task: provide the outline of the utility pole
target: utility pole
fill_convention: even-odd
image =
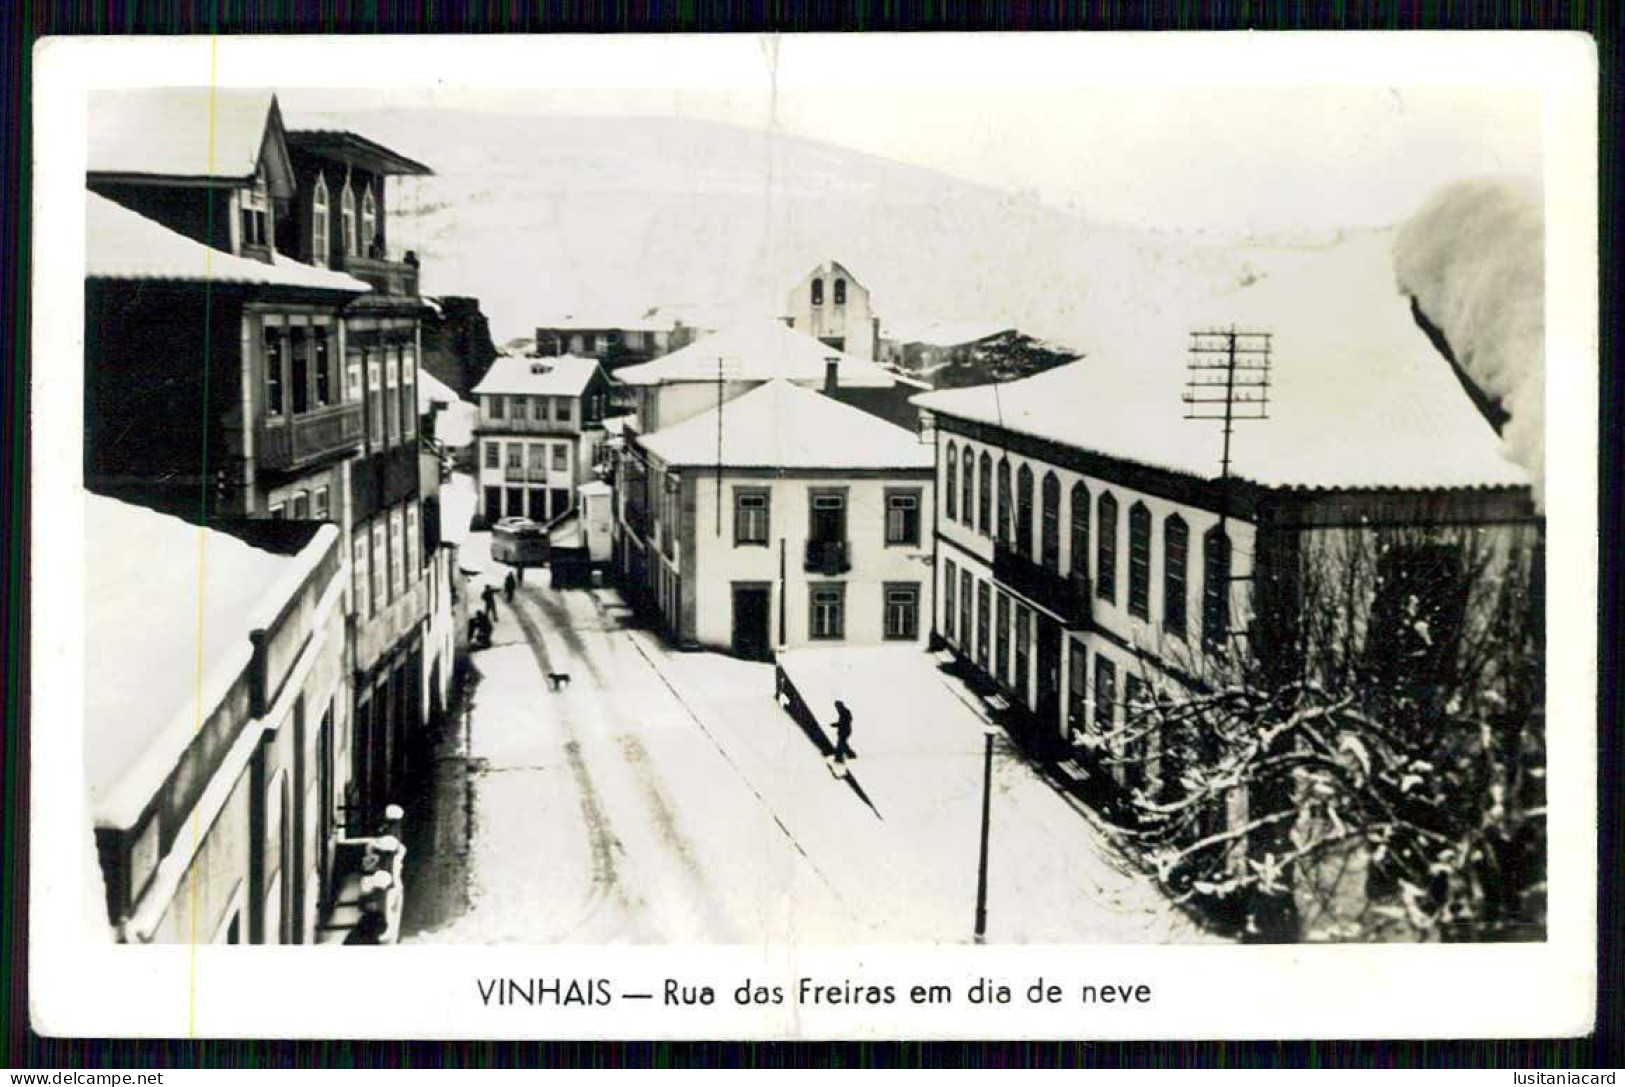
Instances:
[[[1268,332],[1239,330],[1233,325],[1223,329],[1195,329],[1190,332],[1188,375],[1182,399],[1186,407],[1185,419],[1219,421],[1223,424],[1217,538],[1227,582],[1223,587],[1221,633],[1210,636],[1205,611],[1203,631],[1204,645],[1218,646],[1229,634],[1230,591],[1228,581],[1250,579],[1235,577],[1231,570],[1227,524],[1231,502],[1232,447],[1235,423],[1268,419],[1272,334]],[[1204,542],[1203,562],[1209,562]]]
[[[1233,324],[1228,329],[1197,329],[1190,332],[1188,375],[1182,400],[1186,407],[1185,419],[1221,421],[1223,437],[1220,484],[1220,532],[1224,531],[1229,512],[1234,424],[1243,421],[1255,421],[1268,419],[1272,332],[1238,330]]]
[[[977,895],[974,931],[974,941],[978,944],[984,943],[986,931],[990,822],[990,808],[992,765],[994,740],[997,730],[992,724],[984,725],[984,776],[981,811]]]
[[[728,369],[724,357],[719,355],[717,359],[716,392],[717,435],[715,477],[716,488],[715,503],[715,533],[719,538],[722,534],[723,478],[723,452],[724,430],[723,410],[725,399],[725,379],[728,374]]]

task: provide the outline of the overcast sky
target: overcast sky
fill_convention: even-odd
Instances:
[[[343,111],[382,104],[564,115],[633,114],[700,118],[777,131],[849,147],[1009,190],[1028,191],[1102,220],[1229,235],[1397,223],[1440,185],[1462,177],[1497,175],[1541,183],[1542,101],[1521,79],[1518,58],[1480,49],[1475,35],[1445,40],[1419,34],[1344,50],[1323,42],[1241,41],[1246,36],[1086,38],[1053,35],[1035,38],[930,37],[521,40],[447,68],[435,90],[282,91],[285,110]]]

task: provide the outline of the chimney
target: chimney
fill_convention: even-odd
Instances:
[[[825,358],[825,372],[823,392],[827,395],[834,395],[838,387],[839,358],[834,356]]]

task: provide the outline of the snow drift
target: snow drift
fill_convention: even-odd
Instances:
[[[1531,472],[1537,503],[1543,492],[1544,415],[1543,386],[1543,222],[1539,204],[1517,183],[1495,180],[1474,180],[1455,183],[1436,193],[1400,230],[1394,244],[1395,276],[1400,292],[1411,297],[1420,317],[1435,329],[1464,383],[1477,393],[1481,408],[1500,431],[1509,457]]]

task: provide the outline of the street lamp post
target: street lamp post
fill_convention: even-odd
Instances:
[[[987,885],[990,823],[990,808],[993,743],[997,729],[990,725],[984,727],[984,776],[981,811],[977,895],[974,936],[975,943],[982,944],[985,940],[987,913]]]

